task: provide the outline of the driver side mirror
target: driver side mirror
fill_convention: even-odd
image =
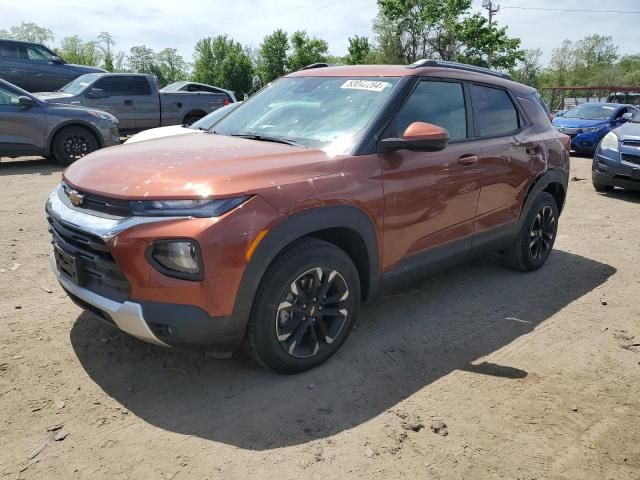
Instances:
[[[56,55],[52,55],[50,60],[51,60],[52,63],[57,64],[63,64],[65,63],[63,59],[60,57]]]
[[[447,130],[439,126],[422,122],[413,122],[404,131],[402,138],[388,138],[381,141],[383,150],[387,152],[407,149],[408,150],[433,152],[442,150],[447,146],[449,139],[449,134]]]
[[[624,114],[618,119],[616,120],[619,122],[627,122],[631,120],[631,119],[634,115],[634,113],[630,112],[628,112]]]
[[[18,103],[23,109],[27,109],[32,107],[35,105],[35,101],[31,98],[23,95],[18,97]]]
[[[103,89],[97,88],[92,88],[86,93],[86,97],[92,99],[97,99],[106,98],[106,96]]]

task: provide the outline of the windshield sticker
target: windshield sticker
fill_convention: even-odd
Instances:
[[[384,89],[391,84],[388,82],[365,80],[351,79],[353,80],[348,80],[339,88],[346,89],[351,89],[371,91],[380,92],[384,90]]]

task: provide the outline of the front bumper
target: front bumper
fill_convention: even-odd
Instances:
[[[598,149],[594,156],[592,167],[592,180],[594,184],[618,187],[631,190],[640,190],[640,166],[621,161],[619,152],[611,152]]]

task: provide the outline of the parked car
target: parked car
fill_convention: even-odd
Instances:
[[[552,116],[555,117],[561,117],[568,111],[565,109],[561,110],[557,110],[553,112]]]
[[[122,133],[132,132],[169,125],[191,124],[225,104],[228,96],[224,93],[216,93],[200,92],[196,93],[180,92],[159,92],[155,77],[145,74],[125,74],[93,73],[79,77],[55,92],[44,92],[34,94],[39,98],[48,102],[63,103],[86,106],[110,112],[119,119],[119,128]]]
[[[62,58],[46,47],[41,44],[4,39],[0,39],[0,78],[5,80],[29,92],[46,91],[56,90],[78,77],[87,73],[98,72],[105,72],[100,68],[69,64]]]
[[[232,103],[237,101],[234,92],[229,90],[201,83],[185,81],[180,81],[168,85],[162,88],[161,91],[168,92],[200,92],[219,93],[223,93],[227,95],[228,103]]]
[[[224,106],[210,113],[201,119],[190,125],[176,125],[156,128],[143,131],[134,135],[123,143],[128,144],[168,137],[190,134],[208,132],[212,126],[242,103],[243,102],[235,102]]]
[[[69,167],[45,206],[54,241],[52,268],[62,286],[79,305],[133,336],[162,346],[203,349],[227,355],[244,343],[257,361],[280,373],[300,372],[323,363],[339,349],[351,331],[361,303],[375,299],[376,295],[486,251],[505,251],[509,264],[521,271],[540,269],[551,253],[565,199],[569,170],[569,138],[554,129],[535,89],[512,81],[506,75],[476,67],[424,60],[409,66],[318,67],[295,72],[275,81],[216,124],[212,135],[192,135],[131,144],[95,153]]]
[[[640,112],[630,118],[628,122],[608,133],[599,144],[594,156],[592,168],[592,180],[595,190],[599,192],[606,192],[611,191],[616,187],[632,190],[640,190]]]
[[[117,125],[117,119],[109,113],[87,108],[43,102],[22,89],[3,80],[0,80],[0,157],[4,156],[13,157],[26,155],[45,156],[53,155],[62,165],[67,165],[89,153],[99,148],[119,144]]]
[[[637,113],[638,109],[631,105],[624,105],[613,103],[600,103],[593,102],[581,104],[568,110],[560,117],[554,118],[553,124],[559,132],[570,135],[572,148],[578,153],[592,155],[601,139],[609,132],[626,121],[631,115]]]

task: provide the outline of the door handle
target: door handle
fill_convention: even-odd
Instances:
[[[473,165],[478,162],[478,157],[475,155],[463,155],[458,159],[458,163],[463,166],[469,166]]]
[[[124,105],[130,106],[133,105],[133,100],[124,100]]]

